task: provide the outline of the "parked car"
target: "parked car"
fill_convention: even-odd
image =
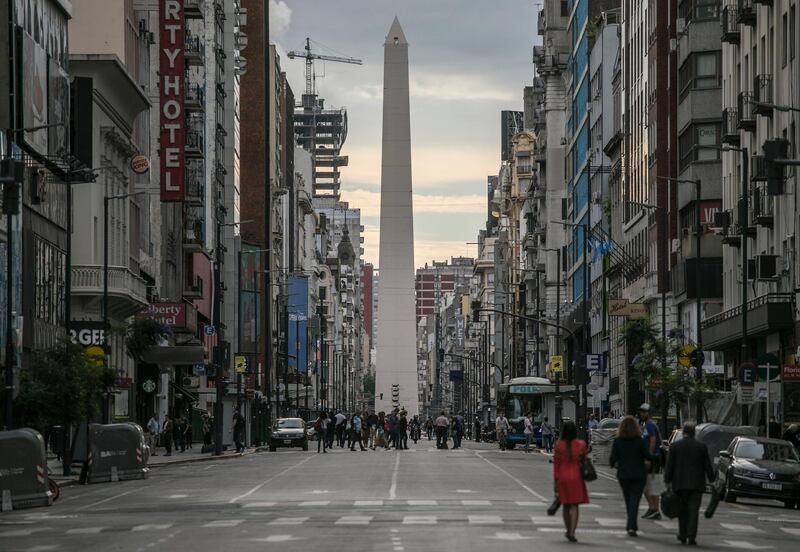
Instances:
[[[782,501],[786,508],[795,508],[800,501],[800,457],[792,444],[788,441],[758,437],[746,437],[740,436],[734,438],[726,450],[720,451],[718,464],[719,476],[724,482],[724,499],[728,502],[734,502],[740,497],[766,498]]]
[[[712,423],[703,423],[697,425],[695,439],[706,444],[712,464],[717,465],[720,451],[725,450],[737,436],[743,436],[756,437],[758,433],[756,427],[750,426],[728,426]],[[667,450],[678,441],[684,437],[681,429],[674,429],[667,442]]]
[[[270,446],[270,451],[274,452],[278,447],[302,447],[303,450],[308,450],[308,438],[306,430],[306,424],[304,420],[300,418],[279,418],[274,422],[271,433]]]
[[[308,440],[313,441],[317,439],[317,432],[315,428],[315,421],[311,421],[306,423],[306,433]]]

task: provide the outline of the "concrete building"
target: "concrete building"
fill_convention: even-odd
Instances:
[[[423,267],[417,268],[415,285],[417,318],[433,315],[445,295],[454,293],[457,287],[468,283],[472,277],[474,269],[474,259],[466,257],[452,257],[450,261],[434,261],[430,264],[426,263]]]

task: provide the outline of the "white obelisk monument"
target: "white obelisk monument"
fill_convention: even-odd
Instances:
[[[379,272],[380,276],[378,307],[378,337],[376,367],[375,410],[388,412],[397,407],[404,408],[410,416],[418,413],[418,394],[416,340],[416,314],[414,276],[414,255],[408,59],[408,44],[396,16],[384,43],[384,69],[381,187]]]

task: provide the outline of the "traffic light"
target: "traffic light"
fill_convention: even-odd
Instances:
[[[438,362],[440,363],[444,363],[445,361],[445,353],[444,349],[440,349],[442,348],[438,349]]]
[[[784,139],[773,139],[764,141],[763,148],[767,172],[767,195],[780,195],[784,193],[784,165],[777,163],[776,160],[781,159],[786,159],[788,155],[789,140]]]
[[[3,185],[3,200],[2,213],[8,215],[19,215],[19,207],[20,191],[21,187],[19,183],[14,182],[12,183],[7,183]]]
[[[479,312],[481,308],[481,302],[478,300],[473,300],[471,303],[472,319],[474,320],[478,320],[479,314]]]

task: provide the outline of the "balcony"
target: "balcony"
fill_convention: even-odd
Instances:
[[[566,68],[569,57],[569,54],[565,53],[561,53],[557,54],[545,54],[537,65],[538,70],[540,75],[545,75],[549,73],[560,73]]]
[[[205,245],[205,222],[203,218],[193,215],[190,213],[186,216],[184,224],[183,241],[184,250],[189,251],[201,251]]]
[[[721,38],[722,42],[732,44],[740,44],[740,32],[738,20],[738,9],[734,6],[725,6],[722,11],[721,19],[722,33]]]
[[[748,336],[752,338],[762,336],[773,333],[793,330],[794,324],[794,293],[770,293],[747,302],[748,322]],[[741,340],[742,334],[741,305],[740,305],[705,319],[702,323],[702,334],[704,347],[709,350],[722,350],[738,346]]]
[[[737,106],[739,119],[738,120],[737,128],[741,130],[750,131],[754,131],[756,127],[756,118],[751,101],[753,100],[753,94],[749,92],[740,92],[738,96]]]
[[[532,60],[534,64],[539,64],[543,59],[545,55],[545,46],[538,45],[533,47]]]
[[[196,66],[203,65],[205,56],[205,47],[200,37],[193,36],[187,33],[185,40],[185,48],[184,52],[185,62],[188,67],[194,65]]]
[[[203,285],[203,280],[197,277],[193,282],[191,281],[187,282],[185,286],[182,294],[184,299],[189,300],[193,300],[202,299],[204,294]]]
[[[202,85],[195,83],[188,83],[186,87],[185,96],[185,101],[184,105],[187,112],[200,112],[204,111],[205,105],[205,90]]]
[[[203,17],[205,0],[184,0],[184,17],[187,19],[202,19]]]
[[[732,225],[724,229],[722,236],[722,244],[734,247],[741,247],[741,232],[738,225]]]
[[[721,141],[723,144],[736,145],[740,144],[740,139],[738,127],[739,120],[738,115],[738,110],[735,108],[725,108],[722,112],[722,132]]]
[[[760,74],[755,77],[754,82],[752,104],[753,114],[771,116],[773,110],[772,106],[773,100],[773,83],[771,74]]]
[[[757,16],[756,11],[757,9],[754,5],[754,0],[738,0],[737,22],[741,24],[752,26],[756,25]]]
[[[753,182],[767,181],[768,177],[767,170],[768,172],[767,162],[765,156],[761,155],[752,155],[750,162],[750,180]]]
[[[774,199],[772,195],[768,194],[767,186],[765,184],[755,185],[751,191],[750,211],[751,219],[751,224],[771,228],[774,226]]]
[[[115,318],[125,318],[134,314],[148,305],[145,280],[137,276],[127,267],[115,266],[108,266],[109,316]],[[73,297],[99,303],[102,301],[103,289],[103,265],[73,265],[71,274],[72,280],[71,293]]]
[[[186,180],[186,198],[185,200],[188,205],[199,206],[203,206],[205,203],[205,189],[204,182],[200,175],[196,175],[187,171]]]
[[[204,155],[204,134],[200,125],[191,125],[186,133],[185,154],[188,158],[202,158]]]

